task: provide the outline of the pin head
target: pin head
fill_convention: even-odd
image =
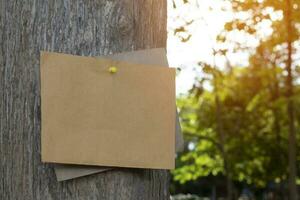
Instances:
[[[112,74],[116,73],[118,69],[117,68],[116,66],[110,66],[108,70],[111,74]]]

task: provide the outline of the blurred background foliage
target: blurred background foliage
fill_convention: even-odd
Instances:
[[[223,28],[214,39],[216,44],[207,48],[211,52],[212,62],[198,61],[195,71],[200,71],[201,76],[194,76],[193,86],[188,92],[178,95],[177,104],[180,114],[181,124],[185,139],[185,150],[177,156],[176,163],[177,167],[172,172],[172,178],[171,193],[176,194],[191,194],[212,199],[224,198],[229,199],[240,199],[243,195],[245,199],[297,199],[298,187],[300,180],[297,176],[300,172],[300,155],[297,149],[300,138],[299,130],[300,116],[300,37],[300,0],[237,0],[225,1],[227,6],[222,9],[229,9],[232,17],[224,23]],[[187,42],[195,36],[187,30],[195,21],[204,19],[188,19],[170,31],[182,42]],[[202,1],[182,0],[171,0],[172,9],[180,9],[179,5],[190,4],[197,2],[200,7]],[[242,66],[232,61],[232,55],[239,56],[247,53],[247,63]],[[187,199],[196,199],[199,197],[191,196]],[[248,45],[253,40],[255,45]],[[222,60],[222,65],[217,61]]]

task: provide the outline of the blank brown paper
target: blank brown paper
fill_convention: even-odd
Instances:
[[[175,70],[170,68],[154,67],[105,59],[100,59],[62,54],[42,52],[41,58],[42,138],[42,161],[56,163],[104,166],[147,168],[174,169],[175,143]],[[108,72],[109,66],[116,66],[119,70],[114,75]]]

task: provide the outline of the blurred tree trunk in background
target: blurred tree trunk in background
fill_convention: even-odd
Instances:
[[[216,116],[217,132],[219,136],[219,140],[221,153],[223,158],[225,175],[226,177],[226,185],[227,195],[226,199],[229,200],[233,200],[233,186],[231,172],[229,165],[228,157],[227,152],[225,146],[226,142],[225,135],[223,130],[222,113],[222,105],[221,105],[219,97],[216,89],[216,95],[215,99],[216,107]]]
[[[216,128],[216,132],[218,136],[218,140],[219,148],[220,149],[223,160],[224,169],[226,181],[226,193],[227,191],[226,199],[229,200],[233,200],[233,186],[231,169],[229,165],[230,165],[228,158],[227,150],[225,144],[226,146],[226,137],[224,129],[222,116],[223,116],[222,108],[222,104],[220,100],[219,91],[221,89],[222,85],[221,81],[222,73],[222,72],[218,70],[216,63],[216,56],[217,52],[214,48],[213,51],[214,52],[213,59],[214,62],[213,67],[213,78],[214,82],[215,102],[215,107],[216,111],[215,112]]]
[[[59,1],[51,0],[47,1],[37,0],[0,0],[0,151],[0,200],[6,200],[25,199],[23,200],[46,199],[128,199],[132,200],[136,199],[149,200],[169,199],[169,176],[167,170],[120,169],[60,183],[57,181],[51,164],[42,164],[40,156],[40,132],[41,128],[40,107],[39,55],[41,50],[60,52],[79,55],[96,56],[125,51],[157,47],[164,47],[166,42],[166,22],[167,18],[166,7],[166,1],[156,0],[95,0]]]
[[[288,154],[289,164],[289,192],[290,200],[298,200],[296,181],[297,176],[296,163],[296,144],[295,121],[294,113],[293,90],[293,79],[292,66],[293,62],[292,58],[293,50],[293,37],[294,29],[293,31],[292,10],[292,5],[291,0],[287,0],[286,3],[287,3],[286,8],[285,18],[287,34],[287,56],[286,69],[288,74],[287,77],[286,83],[288,103],[288,107],[289,127],[289,150]]]

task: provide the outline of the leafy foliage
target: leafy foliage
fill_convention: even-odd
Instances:
[[[287,36],[286,29],[286,1],[258,0],[233,0],[232,7],[235,17],[229,22],[225,24],[224,29],[216,39],[221,44],[227,44],[227,48],[223,47],[215,50],[214,57],[225,57],[228,62],[225,69],[221,70],[215,64],[199,63],[203,73],[207,74],[208,79],[196,79],[194,86],[187,95],[180,96],[177,102],[180,112],[181,122],[187,143],[185,151],[178,156],[177,163],[178,168],[172,172],[174,181],[178,181],[182,184],[192,181],[198,180],[202,177],[215,176],[229,176],[236,183],[245,183],[249,185],[253,185],[257,188],[265,188],[269,183],[286,184],[288,175],[287,160],[289,130],[288,125],[289,118],[286,113],[287,108],[286,83]],[[300,0],[292,0],[292,24],[293,28],[292,40],[294,47],[293,58],[299,57],[296,47],[299,41],[300,28]],[[299,104],[300,106],[298,61],[293,59],[294,91],[292,98],[295,104],[296,130],[298,130],[300,121]],[[248,51],[249,57],[249,64],[245,67],[233,66],[227,57],[227,53],[238,53]],[[258,43],[253,47],[242,42],[229,39],[231,33],[237,31],[243,33],[247,37],[253,37]],[[268,28],[272,31],[268,35],[262,28]],[[211,88],[204,87],[204,83],[209,84]],[[299,162],[300,154],[297,154],[297,161]],[[227,170],[224,161],[228,163]],[[298,132],[297,139],[300,139]]]

